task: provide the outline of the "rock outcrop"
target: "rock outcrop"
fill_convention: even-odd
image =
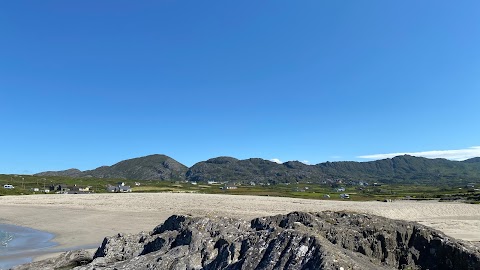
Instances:
[[[77,266],[85,265],[89,263],[93,260],[93,255],[89,251],[83,250],[77,250],[75,251],[69,251],[61,254],[55,258],[51,259],[47,259],[42,261],[35,262],[28,264],[18,266],[13,268],[13,270],[29,270],[33,269],[37,270],[50,270],[67,269],[71,269]]]
[[[123,269],[290,269],[455,269],[480,269],[480,251],[474,245],[447,237],[442,233],[417,223],[391,220],[382,217],[348,212],[325,212],[316,213],[294,212],[286,215],[258,218],[248,221],[223,217],[206,217],[172,216],[149,233],[144,232],[134,235],[119,234],[105,239],[88,264],[74,268],[78,270]]]

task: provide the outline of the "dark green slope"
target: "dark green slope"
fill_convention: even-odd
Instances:
[[[454,184],[472,182],[478,182],[480,178],[480,158],[475,158],[463,161],[452,161],[444,159],[430,159],[405,155],[387,159],[365,162],[354,162],[350,161],[336,162],[327,162],[314,165],[307,165],[297,161],[291,161],[280,164],[258,158],[253,158],[242,160],[230,157],[219,157],[200,162],[189,168],[169,157],[164,155],[153,155],[149,156],[125,160],[111,166],[105,166],[92,170],[82,172],[76,169],[56,172],[47,172],[36,174],[40,176],[58,176],[81,177],[110,178],[148,180],[166,180],[171,181],[182,180],[199,181],[275,183],[298,182],[311,182],[315,183],[330,182],[340,179],[350,181],[360,181],[389,183],[444,184]]]
[[[187,179],[194,181],[218,181],[269,182],[274,183],[296,181],[306,181],[318,179],[319,175],[315,168],[296,161],[292,161],[281,164],[258,158],[252,158],[244,160],[240,160],[229,157],[218,157],[202,162],[197,163],[189,169],[186,175]]]
[[[443,184],[476,181],[480,180],[480,160],[473,159],[468,161],[461,162],[442,159],[430,159],[405,155],[376,161],[364,162],[327,162],[314,165],[307,165],[297,161],[292,161],[280,164],[261,159],[238,160],[230,157],[220,157],[197,163],[188,170],[186,177],[192,181],[207,181],[212,180],[216,181],[267,182],[276,183],[302,181],[318,182],[331,181],[338,179],[347,180],[392,183],[410,183]]]
[[[326,174],[337,177],[375,181],[394,182],[441,182],[453,179],[459,180],[463,178],[473,179],[480,176],[480,170],[470,170],[474,168],[466,163],[455,161],[451,161],[444,159],[430,159],[405,155],[406,156],[398,156],[391,159],[385,159],[376,161],[364,162],[328,162],[314,165]]]
[[[41,176],[59,176],[82,177],[107,178],[132,179],[145,180],[183,180],[186,172],[188,168],[184,165],[169,157],[164,155],[149,155],[151,156],[140,157],[122,161],[111,166],[104,166],[91,170],[83,171],[83,172],[76,170],[75,173],[67,174],[63,172],[67,171],[55,172],[47,172],[35,174]]]
[[[82,173],[83,172],[77,169],[73,168],[71,169],[69,169],[61,171],[48,171],[35,174],[35,176],[57,176],[76,177],[81,177]]]

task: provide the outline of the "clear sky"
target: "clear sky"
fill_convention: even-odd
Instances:
[[[326,161],[375,159],[398,153],[430,153],[430,157],[443,156],[451,158],[452,150],[480,154],[480,73],[480,1],[388,1],[382,0],[356,1],[257,1],[125,1],[121,0],[31,1],[0,1],[0,173],[32,173],[76,167],[83,170],[116,163],[120,160],[157,153],[166,154],[187,165],[218,156],[307,161],[312,164]]]

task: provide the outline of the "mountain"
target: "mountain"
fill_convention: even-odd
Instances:
[[[77,169],[73,168],[71,169],[69,169],[61,171],[48,171],[35,174],[35,176],[57,176],[76,177],[81,177],[82,173],[83,172]]]
[[[392,183],[443,184],[476,182],[480,180],[480,158],[475,158],[463,161],[452,161],[444,159],[431,159],[406,155],[380,160],[365,162],[342,161],[338,162],[327,162],[314,165],[307,165],[298,161],[289,161],[281,164],[258,158],[253,158],[242,160],[231,157],[218,157],[197,163],[189,168],[169,157],[164,155],[152,155],[148,156],[126,160],[110,166],[103,166],[93,170],[81,171],[76,169],[54,172],[44,172],[35,175],[40,176],[57,176],[80,177],[111,178],[147,180],[173,180],[206,181],[257,183],[269,183],[310,182],[314,183],[331,182],[340,179],[346,181],[358,181]]]
[[[158,154],[121,161],[111,166],[103,166],[93,170],[81,171],[76,169],[72,169],[64,171],[52,172],[53,171],[39,173],[35,176],[57,176],[80,177],[109,178],[129,179],[148,180],[183,180],[186,172],[188,168],[184,165],[173,159],[167,156]]]
[[[187,171],[186,178],[192,181],[208,181],[251,182],[249,181],[276,183],[301,181],[320,182],[338,179],[356,181],[362,181],[392,183],[431,183],[440,184],[458,182],[478,181],[480,177],[480,162],[474,162],[475,159],[462,162],[443,159],[430,159],[405,155],[387,159],[365,162],[354,162],[350,161],[321,163],[316,165],[307,165],[297,161],[291,161],[280,164],[261,159],[254,159],[239,160],[229,157],[220,157],[197,163]]]
[[[480,163],[480,157],[474,157],[476,158],[472,158],[462,161],[465,163]]]
[[[323,173],[317,170],[314,166],[310,166],[297,161],[291,161],[281,164],[257,158],[252,158],[244,160],[240,160],[230,157],[218,157],[202,162],[197,163],[188,170],[186,176],[190,181],[213,181],[262,182],[268,182],[275,183],[280,182],[303,181],[313,181],[327,177]]]

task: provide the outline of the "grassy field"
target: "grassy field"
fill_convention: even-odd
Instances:
[[[336,188],[329,185],[312,184],[308,183],[268,185],[240,185],[233,189],[224,189],[224,184],[215,184],[209,185],[201,183],[197,185],[187,182],[154,181],[136,180],[82,178],[78,179],[65,177],[42,177],[27,175],[0,175],[0,195],[14,195],[46,193],[42,191],[53,185],[60,184],[65,184],[70,187],[74,186],[83,187],[90,186],[94,193],[105,193],[107,186],[123,182],[132,187],[132,192],[189,192],[215,194],[226,194],[247,195],[288,197],[312,199],[319,199],[340,200],[340,194],[344,193],[349,194],[351,200],[363,201],[368,200],[391,200],[408,198],[413,199],[425,199],[456,198],[469,199],[473,202],[480,202],[480,191],[461,186],[436,186],[414,185],[391,185],[383,184],[379,186],[338,186],[344,187],[345,191],[338,192]],[[14,185],[15,189],[6,189],[2,187],[6,184]],[[139,182],[141,186],[136,186],[134,182]],[[37,187],[40,191],[33,191]]]

